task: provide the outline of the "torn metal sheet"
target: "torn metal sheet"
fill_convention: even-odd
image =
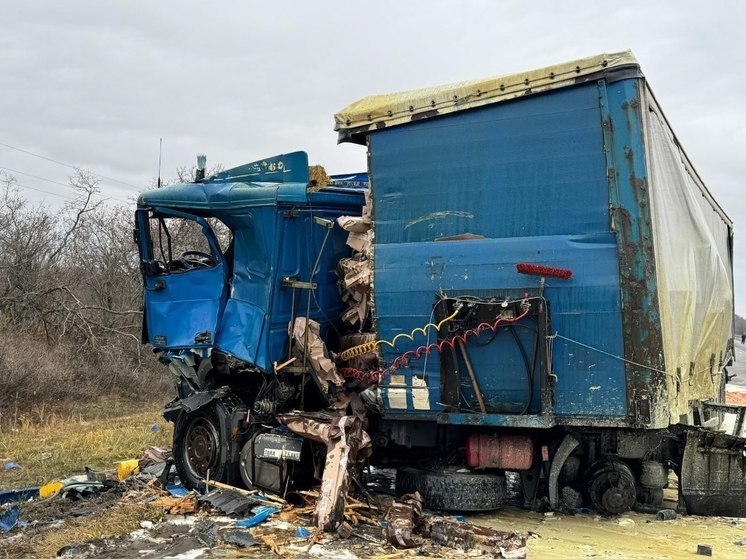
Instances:
[[[259,544],[247,530],[235,529],[229,529],[227,530],[219,531],[218,534],[221,540],[225,543],[235,545],[238,547],[242,548],[254,546]]]
[[[0,505],[20,501],[24,501],[37,498],[39,495],[39,488],[23,488],[25,489],[6,490],[0,491]]]
[[[400,548],[411,548],[419,545],[414,534],[416,528],[421,518],[423,502],[421,495],[417,492],[410,494],[406,494],[401,497],[399,501],[394,501],[386,512],[385,517],[386,525],[385,529],[386,539],[393,545]]]
[[[320,494],[314,513],[314,523],[320,528],[326,531],[334,531],[343,519],[346,495],[350,485],[350,478],[359,458],[367,457],[370,452],[371,441],[369,435],[364,431],[365,421],[365,408],[358,394],[348,395],[348,406],[354,415],[336,416],[330,413],[319,412],[311,413],[296,412],[277,416],[277,419],[291,431],[313,441],[326,444],[327,450]]]
[[[227,514],[239,514],[243,513],[260,502],[258,499],[243,495],[235,491],[222,489],[216,489],[198,498],[199,503],[206,502]]]

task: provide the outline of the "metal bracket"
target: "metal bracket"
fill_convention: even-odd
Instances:
[[[313,220],[315,224],[319,225],[328,229],[332,229],[334,227],[335,221],[316,216],[314,216]]]
[[[295,277],[284,277],[282,280],[282,286],[300,289],[307,289],[316,290],[317,284],[313,282],[304,282]]]

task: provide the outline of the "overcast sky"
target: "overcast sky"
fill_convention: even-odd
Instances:
[[[365,153],[358,145],[336,145],[333,113],[363,96],[531,69],[599,53],[632,49],[685,149],[710,190],[736,223],[736,309],[746,316],[746,240],[742,235],[746,204],[742,183],[746,174],[746,75],[744,71],[746,1],[623,2],[523,1],[322,2],[60,1],[1,2],[4,26],[0,35],[0,116],[0,142],[68,164],[87,168],[106,177],[101,187],[108,196],[125,201],[157,175],[159,137],[163,138],[163,177],[173,176],[175,166],[193,164],[196,153],[206,152],[209,162],[232,166],[274,154],[302,149],[331,173],[365,170]],[[45,198],[51,204],[60,204],[71,191],[53,181],[65,183],[71,169],[0,144],[0,167],[12,170],[23,186],[59,193]],[[28,188],[29,198],[44,196]]]

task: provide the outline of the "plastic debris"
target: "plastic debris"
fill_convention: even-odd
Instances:
[[[18,463],[10,461],[4,464],[4,468],[6,471],[16,469],[20,469],[21,467]]]
[[[39,488],[23,488],[25,489],[7,490],[0,491],[0,505],[3,504],[30,500],[38,497],[39,493]]]
[[[171,495],[175,497],[184,497],[189,495],[190,491],[182,485],[178,484],[168,485],[165,488],[167,492]]]
[[[138,459],[131,459],[117,463],[117,476],[120,481],[124,480],[132,474],[139,472],[139,463]]]
[[[64,484],[60,481],[54,481],[44,485],[39,488],[38,496],[41,498],[47,498],[52,496],[58,493],[62,488]]]
[[[254,516],[250,518],[236,522],[236,527],[253,527],[265,521],[274,514],[275,514],[281,511],[275,507],[267,506],[260,506],[252,509]]]
[[[5,510],[4,512],[0,513],[0,531],[7,532],[11,530],[18,522],[20,514],[20,508],[16,503]]]
[[[152,426],[151,424],[150,431],[152,432],[156,432],[160,430],[159,426],[155,424],[153,424]]]
[[[311,536],[311,533],[307,528],[303,527],[298,527],[295,532],[294,536],[300,538],[307,538]]]

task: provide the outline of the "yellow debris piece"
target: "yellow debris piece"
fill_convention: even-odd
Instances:
[[[119,480],[121,481],[125,479],[130,475],[134,473],[138,473],[139,469],[139,463],[138,459],[132,459],[117,463],[117,475]]]
[[[54,481],[39,487],[39,498],[45,498],[50,497],[56,494],[63,486],[62,482],[58,481]]]

